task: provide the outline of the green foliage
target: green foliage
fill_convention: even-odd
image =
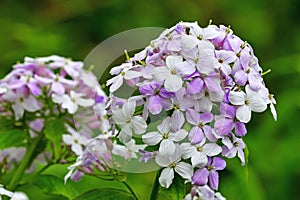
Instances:
[[[54,155],[55,159],[58,159],[61,153],[61,148],[62,136],[65,132],[64,120],[55,118],[56,119],[50,119],[46,121],[45,126],[44,133],[46,137],[49,141],[51,141],[54,146]]]
[[[184,197],[186,193],[186,191],[184,181],[178,174],[175,174],[175,178],[174,176],[173,182],[169,188],[165,188],[161,186],[160,185],[158,181],[158,176],[157,178],[155,184],[154,182],[154,187],[151,196],[151,200],[182,200]]]
[[[76,189],[74,188],[69,184],[64,184],[64,180],[53,175],[38,175],[32,180],[32,184],[36,185],[39,188],[45,193],[52,195],[60,195],[65,197],[68,199],[74,199],[74,197],[78,195],[78,193]]]
[[[17,128],[13,129],[9,129],[4,131],[0,131],[0,150],[11,147],[16,147],[25,146],[26,144],[26,140],[27,136],[25,131],[21,129],[16,129]]]
[[[87,192],[75,198],[74,200],[114,200],[118,199],[127,200],[135,200],[134,196],[133,196],[129,193],[125,191],[111,188],[105,188],[101,189],[95,189]]]

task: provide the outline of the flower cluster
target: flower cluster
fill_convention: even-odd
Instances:
[[[42,134],[45,127],[45,123],[49,120],[57,118],[64,122],[66,130],[62,137],[62,141],[78,156],[82,154],[83,150],[83,145],[87,143],[90,138],[94,136],[95,132],[100,130],[105,131],[108,123],[105,117],[105,106],[107,99],[106,95],[102,90],[94,74],[90,70],[84,70],[82,62],[76,62],[66,58],[54,55],[54,56],[34,58],[26,57],[24,63],[19,63],[13,66],[13,70],[0,81],[0,114],[14,120],[29,131],[29,133],[32,138]],[[8,159],[6,163],[11,163],[16,156],[13,154],[19,150],[17,148],[13,151],[7,151],[3,150],[2,157]]]
[[[202,28],[196,23],[181,22],[171,28],[166,30],[146,48],[131,58],[127,55],[127,61],[119,66],[112,68],[110,72],[113,76],[107,83],[110,91],[109,113],[112,121],[114,135],[117,139],[116,145],[122,145],[126,148],[133,141],[141,146],[140,152],[142,156],[140,160],[147,161],[153,159],[162,169],[159,180],[161,186],[168,188],[172,183],[175,172],[188,182],[193,183],[196,193],[186,199],[203,195],[205,199],[223,199],[215,195],[213,190],[218,190],[219,182],[219,171],[224,170],[226,166],[225,158],[239,157],[243,166],[245,162],[244,151],[246,147],[243,138],[247,132],[245,124],[250,121],[252,112],[264,112],[269,104],[274,117],[276,120],[275,100],[266,87],[262,77],[264,73],[250,45],[235,35],[229,27],[212,25]],[[121,98],[114,94],[124,84],[137,90],[129,99]],[[132,150],[128,152],[137,152],[137,149]]]

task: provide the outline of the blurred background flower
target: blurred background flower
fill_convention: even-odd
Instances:
[[[22,61],[25,56],[45,56],[53,54],[57,54],[79,60],[83,60],[92,49],[102,41],[113,35],[126,30],[139,27],[171,27],[181,20],[186,21],[198,21],[199,25],[206,26],[211,18],[214,24],[221,24],[230,25],[237,35],[252,45],[263,69],[272,68],[272,73],[265,75],[264,79],[269,89],[276,94],[278,121],[274,122],[270,113],[254,114],[253,119],[248,125],[248,133],[245,139],[250,151],[248,167],[241,167],[238,158],[227,162],[227,169],[221,176],[220,190],[227,199],[232,200],[298,199],[298,191],[300,183],[300,155],[297,148],[300,143],[300,128],[298,127],[300,106],[300,84],[299,80],[300,66],[300,16],[299,12],[300,2],[295,0],[280,1],[276,0],[263,1],[259,0],[245,1],[230,0],[226,1],[211,0],[205,1],[189,0],[185,1],[169,0],[162,1],[156,0],[142,2],[137,0],[128,1],[116,0],[105,1],[89,0],[84,1],[76,0],[47,0],[43,1],[31,0],[27,1],[11,0],[1,0],[0,5],[0,62],[1,66],[0,73],[1,78],[10,71],[10,67],[18,60]],[[143,199],[149,199],[149,190],[155,178],[155,172],[145,174],[132,174],[128,176],[129,181]],[[89,177],[84,177],[82,181],[75,186],[81,191],[97,187],[102,184],[121,187],[118,183],[102,182]],[[57,199],[57,197],[45,196],[34,186],[30,185],[19,189],[25,191],[36,191],[27,195],[33,199],[39,194],[39,199]],[[68,169],[55,166],[45,172],[63,177]],[[139,184],[142,179],[144,184]]]

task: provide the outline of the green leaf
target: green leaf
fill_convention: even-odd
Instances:
[[[97,189],[91,190],[75,198],[75,200],[114,200],[118,199],[123,200],[135,200],[135,197],[131,194],[125,191],[111,188],[104,188],[102,189]]]
[[[78,195],[78,193],[76,189],[69,184],[64,184],[64,180],[53,175],[38,175],[32,180],[32,184],[36,185],[37,187],[41,189],[44,193],[52,195],[60,195],[68,198],[69,199],[74,199],[74,197]]]
[[[44,133],[47,139],[48,139],[53,143],[54,147],[54,155],[55,159],[58,159],[61,152],[61,148],[62,136],[65,132],[64,120],[59,118],[57,119],[51,119],[47,121],[46,120],[45,126]]]
[[[20,129],[11,129],[3,131],[5,130],[0,131],[0,149],[3,149],[11,147],[16,147],[25,146],[26,142],[26,140],[27,136],[24,130]]]
[[[154,196],[152,192],[151,199],[152,200],[182,200],[186,194],[186,191],[184,181],[178,174],[175,174],[175,176],[173,180],[173,182],[169,188],[165,188],[159,185],[158,180],[157,178],[156,181],[157,183],[154,185],[158,186],[158,189],[153,189],[156,190],[156,197]]]

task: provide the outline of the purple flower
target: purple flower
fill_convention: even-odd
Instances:
[[[215,190],[219,189],[218,188],[219,182],[219,175],[217,171],[222,170],[226,167],[226,163],[225,160],[219,157],[214,157],[213,159],[209,158],[209,161],[206,167],[198,169],[194,174],[192,178],[192,184],[202,186],[209,182],[210,187]]]
[[[170,102],[169,98],[173,97],[174,95],[174,93],[173,92],[169,92],[164,88],[162,88],[162,83],[156,82],[150,82],[152,83],[147,83],[140,86],[139,90],[141,94],[146,96],[149,98],[148,101],[147,107],[149,111],[153,114],[156,114],[160,113],[164,105],[170,104]]]
[[[216,117],[216,121],[215,122],[214,127],[218,134],[219,134],[222,136],[229,134],[233,129],[234,127],[235,131],[235,134],[239,136],[244,136],[247,132],[247,130],[244,123],[239,121],[236,117],[236,113],[237,107],[228,105],[229,104],[222,103],[220,106],[220,111],[222,115]]]
[[[222,140],[222,144],[223,142],[224,146],[222,146],[222,155],[228,158],[232,158],[236,156],[237,154],[240,159],[242,163],[242,165],[245,165],[245,160],[244,151],[243,151],[246,147],[246,146],[242,139],[238,138],[231,134],[232,140],[232,142],[229,137],[224,137]]]

